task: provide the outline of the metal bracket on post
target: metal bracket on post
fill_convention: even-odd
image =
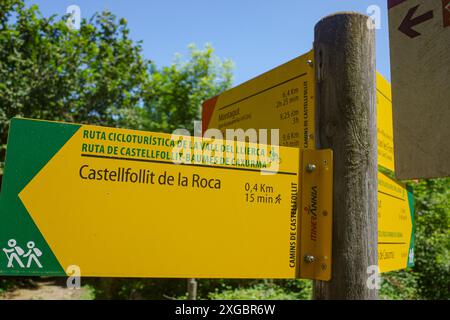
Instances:
[[[333,192],[333,155],[332,150],[327,149],[325,150],[301,150],[301,165],[300,176],[301,182],[300,223],[300,232],[301,238],[300,242],[299,273],[299,277],[303,278],[327,281],[331,279],[332,239],[332,214]]]

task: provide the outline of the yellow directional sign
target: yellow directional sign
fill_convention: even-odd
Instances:
[[[414,259],[414,226],[413,197],[404,184],[399,183],[380,172],[378,178],[378,248],[378,261],[381,272],[386,272],[405,268],[413,265]]]
[[[295,148],[276,147],[229,141],[173,136],[166,134],[82,125],[20,119],[13,119],[10,127],[5,173],[0,201],[0,245],[6,254],[0,257],[0,274],[21,275],[65,275],[70,265],[79,266],[83,276],[145,277],[292,278],[299,277],[299,248],[300,230],[298,208],[299,170],[299,150]],[[21,255],[17,248],[30,251],[29,256]],[[327,189],[319,184],[318,190]],[[332,169],[330,159],[328,169]],[[322,277],[330,277],[324,272]]]
[[[312,51],[255,78],[206,101],[203,105],[203,111],[202,118],[204,131],[209,128],[215,128],[221,130],[240,128],[271,129],[279,129],[280,145],[291,147],[299,147],[303,149],[314,148],[314,80],[313,51]]]
[[[378,241],[379,265],[381,272],[386,272],[405,268],[414,265],[414,209],[412,193],[404,185],[385,175],[389,172],[392,177],[395,168],[394,161],[393,116],[391,91],[391,87],[389,83],[381,74],[377,73],[377,116],[378,138],[378,163],[380,170],[378,177],[378,228],[379,232]]]
[[[392,105],[391,88],[389,83],[381,74],[377,73],[377,93],[376,97],[377,101],[377,109],[378,153],[378,165],[383,167],[393,172],[394,170],[394,157],[393,132]]]

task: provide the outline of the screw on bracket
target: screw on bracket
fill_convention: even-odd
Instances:
[[[310,173],[316,170],[316,165],[314,164],[307,164],[306,169],[306,171]]]
[[[307,254],[306,256],[305,254],[304,261],[309,264],[314,262],[315,261],[315,257],[312,255]]]

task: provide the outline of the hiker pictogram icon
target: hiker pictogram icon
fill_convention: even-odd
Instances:
[[[26,253],[17,243],[16,239],[10,239],[7,244],[8,246],[7,248],[3,248],[3,251],[8,259],[7,268],[14,268],[17,266],[21,268],[30,268],[33,262],[37,267],[42,268],[42,264],[40,263],[39,259],[42,255],[41,249],[38,249],[33,241],[29,241],[27,244],[28,251]],[[27,261],[25,266],[24,261]],[[22,257],[24,260],[23,262]]]

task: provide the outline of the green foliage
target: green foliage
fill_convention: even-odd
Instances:
[[[199,50],[193,45],[189,45],[190,60],[186,62],[182,61],[180,55],[171,66],[155,69],[152,73],[145,92],[144,102],[146,113],[144,127],[149,130],[161,132],[171,132],[178,128],[184,128],[193,131],[193,120],[200,120],[200,113],[201,105],[203,101],[220,93],[230,87],[232,82],[232,62],[227,60],[223,62],[214,56],[212,47],[208,44],[204,50]]]
[[[40,13],[37,6],[25,7],[22,0],[2,2],[0,9],[0,144],[4,147],[6,142],[9,120],[15,116],[115,126],[133,126],[141,110],[136,108],[142,101],[142,91],[147,82],[149,62],[142,58],[140,44],[133,43],[129,38],[129,31],[125,20],[121,20],[117,23],[115,16],[108,12],[93,16],[89,21],[83,20],[79,31],[67,27],[65,17],[57,20],[55,16],[44,18]],[[4,152],[0,159],[4,160]]]
[[[275,300],[307,300],[312,298],[312,281],[308,280],[247,280],[243,279],[239,280],[207,280],[201,279],[199,282],[199,298],[204,299],[227,300],[225,299],[248,300],[256,300],[260,299]]]
[[[96,14],[89,20],[83,19],[79,30],[71,30],[66,23],[67,17],[43,17],[36,6],[25,7],[23,0],[7,0],[0,3],[0,147],[0,174],[4,159],[9,120],[16,116],[34,118],[169,132],[178,127],[193,129],[193,120],[200,118],[200,107],[202,101],[224,90],[231,85],[231,62],[218,60],[209,44],[201,51],[191,44],[189,60],[183,61],[179,58],[169,67],[158,68],[151,62],[143,58],[141,42],[135,43],[129,37],[129,30],[125,19],[118,20],[110,11]]]
[[[221,300],[262,300],[260,299],[269,300],[304,300],[311,299],[312,286],[311,281],[303,280],[294,280],[299,284],[295,285],[296,289],[294,291],[290,286],[279,284],[268,282],[264,282],[248,287],[234,289],[230,288],[222,291],[217,290],[208,294],[208,299]]]
[[[262,280],[240,279],[197,279],[198,287],[198,299],[263,299],[280,300],[311,299],[312,291],[312,281],[306,280]],[[95,295],[97,299],[187,299],[187,279],[88,279],[88,283],[95,288]]]
[[[450,178],[443,179],[423,180],[417,183],[410,183],[415,197],[415,266],[410,269],[384,274],[380,295],[384,299],[450,299]]]
[[[380,294],[380,299],[391,300],[410,300],[419,299],[417,291],[417,276],[411,268],[407,270],[403,270],[386,273],[382,275],[382,280]]]
[[[186,291],[186,279],[155,279],[103,278],[91,278],[83,280],[94,290],[95,299],[123,299],[127,300],[156,299],[171,299],[174,297],[183,295]]]
[[[108,12],[96,15],[88,22],[84,19],[78,32],[67,27],[64,19],[55,22],[55,17],[47,18],[41,17],[36,6],[16,10],[17,20],[12,24],[4,25],[0,33],[1,56],[0,75],[0,108],[3,122],[16,115],[56,120],[70,121],[108,125],[116,125],[123,122],[127,112],[122,110],[136,106],[141,99],[140,92],[146,79],[148,63],[141,56],[141,48],[139,44],[134,44],[128,37],[129,31],[123,19],[117,26],[114,15]]]
[[[417,277],[417,286],[419,295],[425,299],[450,299],[450,178],[443,179],[424,180],[414,185],[416,213],[415,263],[413,270]]]

